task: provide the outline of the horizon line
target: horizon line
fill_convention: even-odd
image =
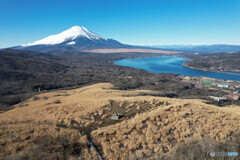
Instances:
[[[181,45],[185,45],[185,46],[189,45],[194,46],[207,45],[205,46],[216,45],[235,45],[240,46],[240,44],[234,44],[220,43],[205,44],[202,44],[198,43],[200,44],[195,43],[191,44],[185,43],[187,44],[179,44],[175,43],[177,44],[131,44],[129,45],[140,46],[169,46],[167,45],[172,46],[177,45],[177,46]]]

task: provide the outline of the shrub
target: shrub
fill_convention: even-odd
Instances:
[[[46,100],[49,98],[45,96],[44,95],[43,99]]]
[[[33,99],[35,101],[41,99],[40,97],[36,96],[34,96]]]
[[[55,100],[57,101],[52,102],[56,104],[62,103],[60,100]]]

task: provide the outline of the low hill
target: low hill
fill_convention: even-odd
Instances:
[[[16,71],[35,74],[39,73],[50,72],[58,72],[64,69],[66,67],[58,62],[62,59],[53,55],[50,55],[42,53],[37,52],[25,51],[9,49],[5,49],[0,51],[0,65],[1,69],[0,71],[3,72],[5,68],[9,69],[9,71]],[[0,78],[2,78],[0,80],[4,80],[5,76],[1,76]]]
[[[212,71],[233,71],[234,74],[234,71],[240,72],[240,64],[239,66],[240,60],[240,52],[235,52],[237,53],[218,53],[202,55],[187,55],[186,57],[191,60],[193,61],[189,62],[186,62],[185,65],[186,66],[198,69]]]
[[[64,59],[56,56],[40,53],[38,52],[24,51],[9,49],[0,50],[0,83],[0,110],[6,110],[10,109],[9,105],[12,105],[20,102],[25,97],[27,92],[30,93],[35,85],[46,82],[50,85],[55,85],[50,83],[53,79],[57,79],[54,77],[63,73],[67,70],[69,66],[67,64],[63,64]]]
[[[202,159],[210,159],[208,149],[224,149],[224,151],[235,151],[239,152],[239,134],[240,126],[239,122],[240,118],[238,113],[234,113],[231,107],[225,109],[210,105],[205,104],[202,100],[192,100],[145,96],[139,96],[139,93],[154,94],[154,91],[142,90],[137,90],[125,91],[112,89],[114,85],[107,83],[101,83],[72,90],[62,90],[51,92],[41,93],[22,103],[14,106],[16,108],[0,114],[0,158],[31,159],[34,157],[40,157],[43,159],[75,159],[79,158],[86,159],[99,159],[100,155],[103,159],[140,159],[144,158],[157,159],[176,159],[180,156],[185,156],[186,159],[190,159],[191,154],[178,152],[180,148],[188,150],[193,149],[185,147],[195,146],[199,153],[195,153],[195,158]],[[119,120],[112,120],[111,117],[114,113],[121,113],[124,117]],[[207,141],[203,141],[207,137],[211,138]],[[188,142],[192,138],[194,142]],[[203,145],[194,145],[201,143]]]

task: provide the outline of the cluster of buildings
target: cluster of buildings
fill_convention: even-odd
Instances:
[[[202,87],[206,87],[214,89],[219,90],[219,89],[224,91],[230,94],[225,95],[222,97],[209,96],[209,98],[213,99],[214,100],[220,102],[218,101],[230,99],[231,100],[240,100],[240,82],[236,81],[224,80],[210,78],[204,77],[197,77],[183,76],[183,81],[189,82],[195,85],[195,87],[202,88]]]

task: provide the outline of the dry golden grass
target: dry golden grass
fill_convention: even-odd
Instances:
[[[16,104],[16,108],[7,112],[1,113],[0,122],[36,122],[46,122],[54,124],[59,124],[67,126],[71,126],[77,124],[78,126],[87,127],[89,123],[94,120],[89,115],[96,112],[96,111],[101,112],[103,106],[108,105],[111,99],[117,98],[128,95],[137,94],[141,91],[126,91],[112,90],[113,85],[105,83],[100,83],[93,85],[73,90],[65,91],[60,91],[44,93],[38,95],[21,104],[21,106],[25,107],[19,107]],[[152,92],[150,91],[144,91],[147,92]]]
[[[112,84],[106,83],[101,83],[76,89],[42,93],[18,105],[12,110],[0,114],[0,147],[1,157],[12,155],[30,157],[34,155],[33,146],[40,144],[40,148],[48,159],[51,153],[46,154],[46,150],[42,146],[53,146],[49,148],[53,156],[63,158],[70,157],[74,159],[78,157],[76,155],[80,153],[83,159],[90,159],[88,149],[89,141],[87,136],[91,137],[105,159],[129,159],[144,158],[159,159],[166,154],[170,153],[175,146],[186,139],[195,138],[199,139],[209,137],[217,142],[221,142],[237,130],[240,130],[240,122],[239,112],[235,113],[240,106],[221,108],[203,103],[202,100],[189,100],[147,96],[135,96],[141,93],[152,93],[152,91],[143,90],[129,91],[114,90]],[[122,113],[125,117],[119,121],[114,121],[110,119],[111,115],[116,112]],[[97,156],[91,147],[90,152],[92,156],[95,160]],[[48,143],[41,143],[41,139],[45,140],[54,139]],[[75,150],[80,147],[80,152]],[[54,141],[60,141],[59,143]]]
[[[238,114],[240,115],[240,107],[239,106],[235,106],[229,105],[231,106],[228,106],[221,109],[227,111]]]
[[[73,90],[65,91],[66,90],[44,93],[40,94],[20,104],[15,106],[15,109],[0,114],[0,158],[3,157],[11,159],[19,158],[26,159],[30,159],[36,151],[31,148],[36,148],[44,153],[40,156],[45,156],[46,159],[55,157],[62,158],[72,156],[70,155],[65,155],[74,152],[76,158],[76,144],[81,146],[80,152],[83,159],[90,159],[88,149],[89,142],[85,133],[89,134],[92,129],[88,128],[95,124],[95,128],[102,123],[103,119],[109,122],[109,106],[111,98],[124,96],[127,95],[138,94],[138,91],[123,92],[121,91],[108,89],[114,87],[110,84],[98,84],[89,86]],[[54,139],[49,145],[47,141],[42,145],[47,146],[51,146],[56,149],[49,154],[45,153],[47,149],[39,149],[39,144],[41,139]],[[66,153],[62,153],[62,145],[69,145],[67,146],[75,145],[75,147],[70,147],[70,151]],[[58,141],[63,137],[67,138],[68,144],[59,144],[54,141]],[[95,119],[96,115],[101,116],[97,121]],[[93,157],[95,156],[95,152],[91,152]],[[54,157],[48,157],[52,154]],[[71,129],[71,127],[75,127],[75,129]],[[79,131],[83,131],[81,135]]]
[[[77,157],[78,153],[82,153],[85,157],[89,155],[87,151],[88,141],[86,135],[81,134],[77,130],[60,128],[53,125],[44,124],[28,123],[9,123],[7,124],[5,123],[0,125],[0,158],[7,159],[64,159],[67,157]],[[65,147],[68,146],[68,148]]]
[[[116,98],[119,100],[136,101],[145,101],[145,103],[149,102],[153,105],[159,102],[164,102],[151,110],[137,115],[132,119],[113,125],[101,128],[92,132],[92,137],[95,137],[95,143],[103,149],[102,152],[106,159],[124,159],[130,157],[141,158],[145,157],[158,158],[167,153],[177,144],[188,138],[200,138],[209,137],[219,142],[225,140],[227,136],[231,135],[234,132],[240,130],[240,119],[239,115],[233,112],[240,106],[223,108],[205,104],[200,100],[184,100],[164,98],[160,98],[145,96],[147,97],[131,97],[130,99],[122,98]]]
[[[238,152],[239,154],[240,144],[240,132],[238,131],[239,132],[235,132],[229,137],[225,140],[221,142],[217,142],[217,141],[207,137],[201,138],[190,138],[176,145],[172,150],[166,157],[165,155],[165,159],[172,160],[183,160],[187,159],[194,160],[204,160],[208,159],[213,160],[213,159],[222,160],[234,160],[238,159],[237,157],[233,156],[228,156],[210,157],[210,152]]]

